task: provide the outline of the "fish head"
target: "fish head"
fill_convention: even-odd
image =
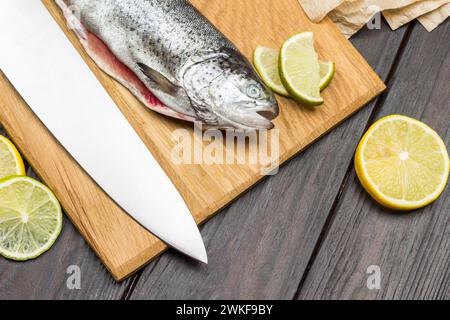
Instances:
[[[257,130],[272,129],[274,126],[272,122],[279,114],[279,108],[273,92],[264,85],[247,60],[238,53],[231,52],[221,53],[221,54],[197,63],[190,68],[190,90],[194,91],[195,101],[214,115],[217,120],[219,128],[234,128],[248,130]]]
[[[210,97],[217,114],[224,120],[234,124],[257,129],[272,129],[273,125],[271,121],[277,117],[279,113],[278,105],[273,94],[270,90],[248,71],[243,69],[235,69],[233,70],[227,70],[210,84],[209,91]]]

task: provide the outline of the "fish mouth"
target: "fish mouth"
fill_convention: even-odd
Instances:
[[[272,121],[278,117],[279,113],[278,103],[274,104],[268,104],[262,105],[256,110],[254,110],[254,113],[248,116],[245,120],[243,124],[248,125],[255,129],[260,130],[270,130],[275,127]]]
[[[266,110],[264,111],[258,111],[257,114],[258,114],[264,118],[268,120],[273,120],[278,117],[278,113],[277,113],[272,110]]]
[[[274,111],[271,107],[271,109],[264,108],[264,109],[254,111],[244,117],[224,117],[220,115],[219,116],[228,123],[231,128],[244,131],[265,130],[272,130],[275,126],[272,121],[278,116],[278,112]]]
[[[249,117],[248,121],[243,122],[239,123],[244,127],[249,128],[246,130],[270,130],[274,128],[275,126],[271,120],[275,119],[273,118],[267,118],[259,113],[260,112],[258,112],[251,117]]]

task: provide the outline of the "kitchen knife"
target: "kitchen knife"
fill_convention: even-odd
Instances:
[[[41,2],[36,0],[0,0],[0,68],[42,122],[80,165],[112,199],[142,225],[163,241],[189,256],[207,263],[206,251],[198,228],[184,201],[171,181],[85,63]]]

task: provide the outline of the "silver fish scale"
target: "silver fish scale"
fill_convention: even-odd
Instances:
[[[222,128],[270,128],[274,126],[267,119],[262,117],[257,113],[262,110],[278,116],[278,106],[272,93],[262,83],[247,60],[232,43],[186,0],[64,0],[80,13],[82,23],[92,32],[102,39],[116,56],[135,73],[146,86],[165,104],[177,112],[194,117],[207,124]],[[228,95],[224,88],[234,82],[239,84],[231,87],[233,92],[222,101],[219,97]],[[223,83],[215,83],[213,93],[213,82],[220,78]],[[253,92],[253,97],[248,97],[247,92]],[[242,115],[248,113],[248,119]]]
[[[185,71],[183,73],[183,84],[187,91],[191,93],[190,97],[195,104],[197,115],[199,115],[206,124],[213,125],[217,122],[217,117],[209,111],[215,107],[210,98],[210,87],[213,82],[220,77],[226,78],[236,70],[236,66],[240,64],[238,60],[234,59],[232,55],[234,52],[231,50],[226,50],[222,49],[219,55],[214,51],[203,52],[190,58],[194,61],[192,62],[199,61],[203,63],[202,73],[199,73],[195,68],[195,63],[189,64]],[[206,58],[210,55],[210,59]]]
[[[179,68],[193,55],[199,50],[218,50],[224,47],[235,49],[234,45],[228,40],[191,5],[186,0],[130,0],[126,1],[108,0],[73,0],[72,3],[80,9],[82,21],[86,27],[99,36],[107,43],[116,55],[120,57],[125,55],[121,52],[130,50],[137,53],[137,57],[142,62],[159,71],[171,81],[176,81]],[[129,65],[135,64],[136,59],[130,61],[122,61]],[[128,39],[125,44],[123,39]],[[142,46],[143,42],[147,46]]]

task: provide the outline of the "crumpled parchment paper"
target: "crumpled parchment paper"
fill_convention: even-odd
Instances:
[[[329,15],[346,37],[350,37],[362,28],[368,22],[374,17],[374,15],[385,10],[391,10],[405,7],[421,0],[359,0],[351,2],[345,2],[329,13]]]
[[[300,3],[303,9],[311,21],[318,22],[322,20],[328,13],[337,7],[341,4],[347,0],[299,0]],[[349,2],[355,1],[357,0],[349,0]]]
[[[443,22],[450,16],[450,4],[447,4],[434,11],[424,15],[418,18],[419,22],[430,32],[432,31]]]
[[[450,3],[450,0],[429,0],[425,1],[420,1],[407,6],[403,8],[392,10],[387,10],[383,12],[384,17],[390,26],[392,30],[395,30],[407,23],[425,14],[435,10],[441,7],[446,4]]]
[[[376,14],[382,12],[391,28],[395,30],[401,26],[417,18],[429,31],[432,30],[445,20],[450,14],[450,9],[445,5],[450,4],[450,0],[299,0],[302,7],[305,12],[312,21],[317,22],[321,21],[327,15],[336,23],[338,27],[348,39],[350,37],[372,20],[376,22],[374,18]]]

